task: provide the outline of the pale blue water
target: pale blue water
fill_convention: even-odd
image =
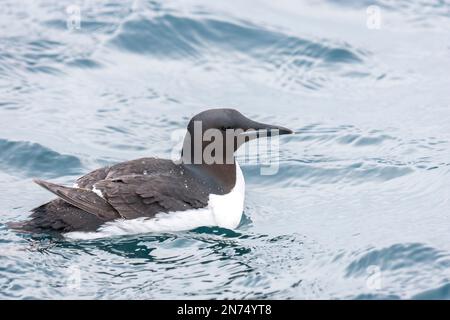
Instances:
[[[0,298],[161,298],[165,299],[196,298],[334,298],[450,298],[450,3],[446,1],[202,1],[6,1],[1,1],[0,16]],[[50,238],[34,239],[7,230],[5,222],[26,219],[29,210],[53,197],[30,181],[34,176],[70,185],[76,177],[103,165],[145,156],[170,157],[173,145],[169,143],[172,132],[183,127],[192,115],[208,107],[234,107],[253,118],[294,128],[302,134],[282,138],[279,174],[261,177],[258,166],[243,165],[247,186],[245,217],[238,231],[203,228],[190,232],[122,237],[92,241],[66,241]],[[68,30],[66,6],[77,5],[82,9],[80,30]],[[381,29],[368,29],[366,7],[374,4],[381,10]]]

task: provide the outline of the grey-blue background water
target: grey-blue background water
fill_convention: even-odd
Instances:
[[[0,298],[276,298],[450,298],[450,76],[450,3],[446,1],[296,1],[292,0],[224,1],[187,0],[171,1],[2,1],[0,9]],[[261,177],[257,166],[249,164],[242,167],[247,180],[246,217],[238,231],[205,228],[183,233],[140,235],[88,241],[65,241],[51,238],[35,239],[8,231],[5,222],[27,218],[28,210],[53,197],[30,181],[34,176],[70,185],[77,176],[103,165],[145,156],[170,157],[173,145],[168,143],[173,131],[184,127],[190,116],[208,107],[235,107],[253,118],[286,125],[302,133],[282,139],[279,174]],[[70,30],[74,11],[66,7],[80,7],[81,29]],[[372,24],[368,5],[377,5],[381,19]]]

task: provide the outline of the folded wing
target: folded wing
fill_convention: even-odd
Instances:
[[[120,214],[105,200],[92,191],[87,189],[76,188],[72,188],[59,185],[41,180],[33,180],[39,185],[53,193],[66,202],[99,218],[106,221],[113,220],[120,217]]]
[[[187,177],[177,177],[161,174],[163,175],[129,175],[109,180],[103,180],[95,184],[96,188],[100,190],[108,203],[123,217],[127,219],[132,219],[140,217],[154,217],[157,213],[164,212],[171,212],[202,208],[208,205],[209,194],[201,184],[194,180]]]
[[[127,175],[112,179],[101,180],[95,183],[95,189],[101,191],[102,197],[89,189],[79,188],[71,188],[40,180],[35,180],[36,183],[53,193],[66,202],[105,221],[109,221],[119,218],[132,219],[140,217],[152,217],[161,212],[171,212],[202,208],[208,206],[209,194],[201,183],[187,176],[176,177],[165,174],[159,175]]]

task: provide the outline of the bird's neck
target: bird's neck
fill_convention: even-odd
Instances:
[[[191,135],[187,135],[184,141],[180,159],[181,164],[195,174],[202,178],[207,177],[211,182],[214,185],[224,193],[228,193],[235,186],[236,180],[236,164],[234,154],[234,150],[226,150],[226,146],[219,147],[212,152],[207,141],[194,141],[190,139]]]
[[[230,192],[234,187],[236,183],[236,163],[234,162],[230,164],[202,164],[182,163],[183,166],[191,172],[202,180],[206,180],[216,189],[218,193],[222,194],[226,194]]]

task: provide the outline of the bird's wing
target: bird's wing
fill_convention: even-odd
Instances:
[[[58,198],[40,206],[32,210],[31,219],[27,221],[9,224],[10,227],[16,230],[36,233],[47,232],[55,232],[88,231],[94,231],[106,221],[97,216],[80,209],[59,198]]]
[[[66,202],[95,216],[105,221],[113,220],[120,217],[119,213],[105,200],[92,191],[87,189],[77,188],[72,188],[59,185],[41,180],[35,180],[36,183],[49,191],[53,193]]]
[[[106,178],[110,170],[110,167],[102,167],[104,168],[97,169],[77,179],[76,184],[79,188],[92,189],[93,185],[97,182]]]
[[[196,180],[186,176],[176,176],[165,174],[155,174],[151,175],[127,175],[112,179],[107,179],[96,183],[96,189],[100,190],[108,203],[123,217],[127,219],[133,219],[139,217],[153,217],[160,212],[170,212],[201,208],[207,206],[209,198],[209,194],[204,186]]]
[[[110,166],[97,169],[83,176],[76,181],[79,188],[92,189],[93,185],[102,180],[115,178],[127,175],[159,174],[180,170],[171,160],[154,158],[141,158],[134,160],[123,162]]]

